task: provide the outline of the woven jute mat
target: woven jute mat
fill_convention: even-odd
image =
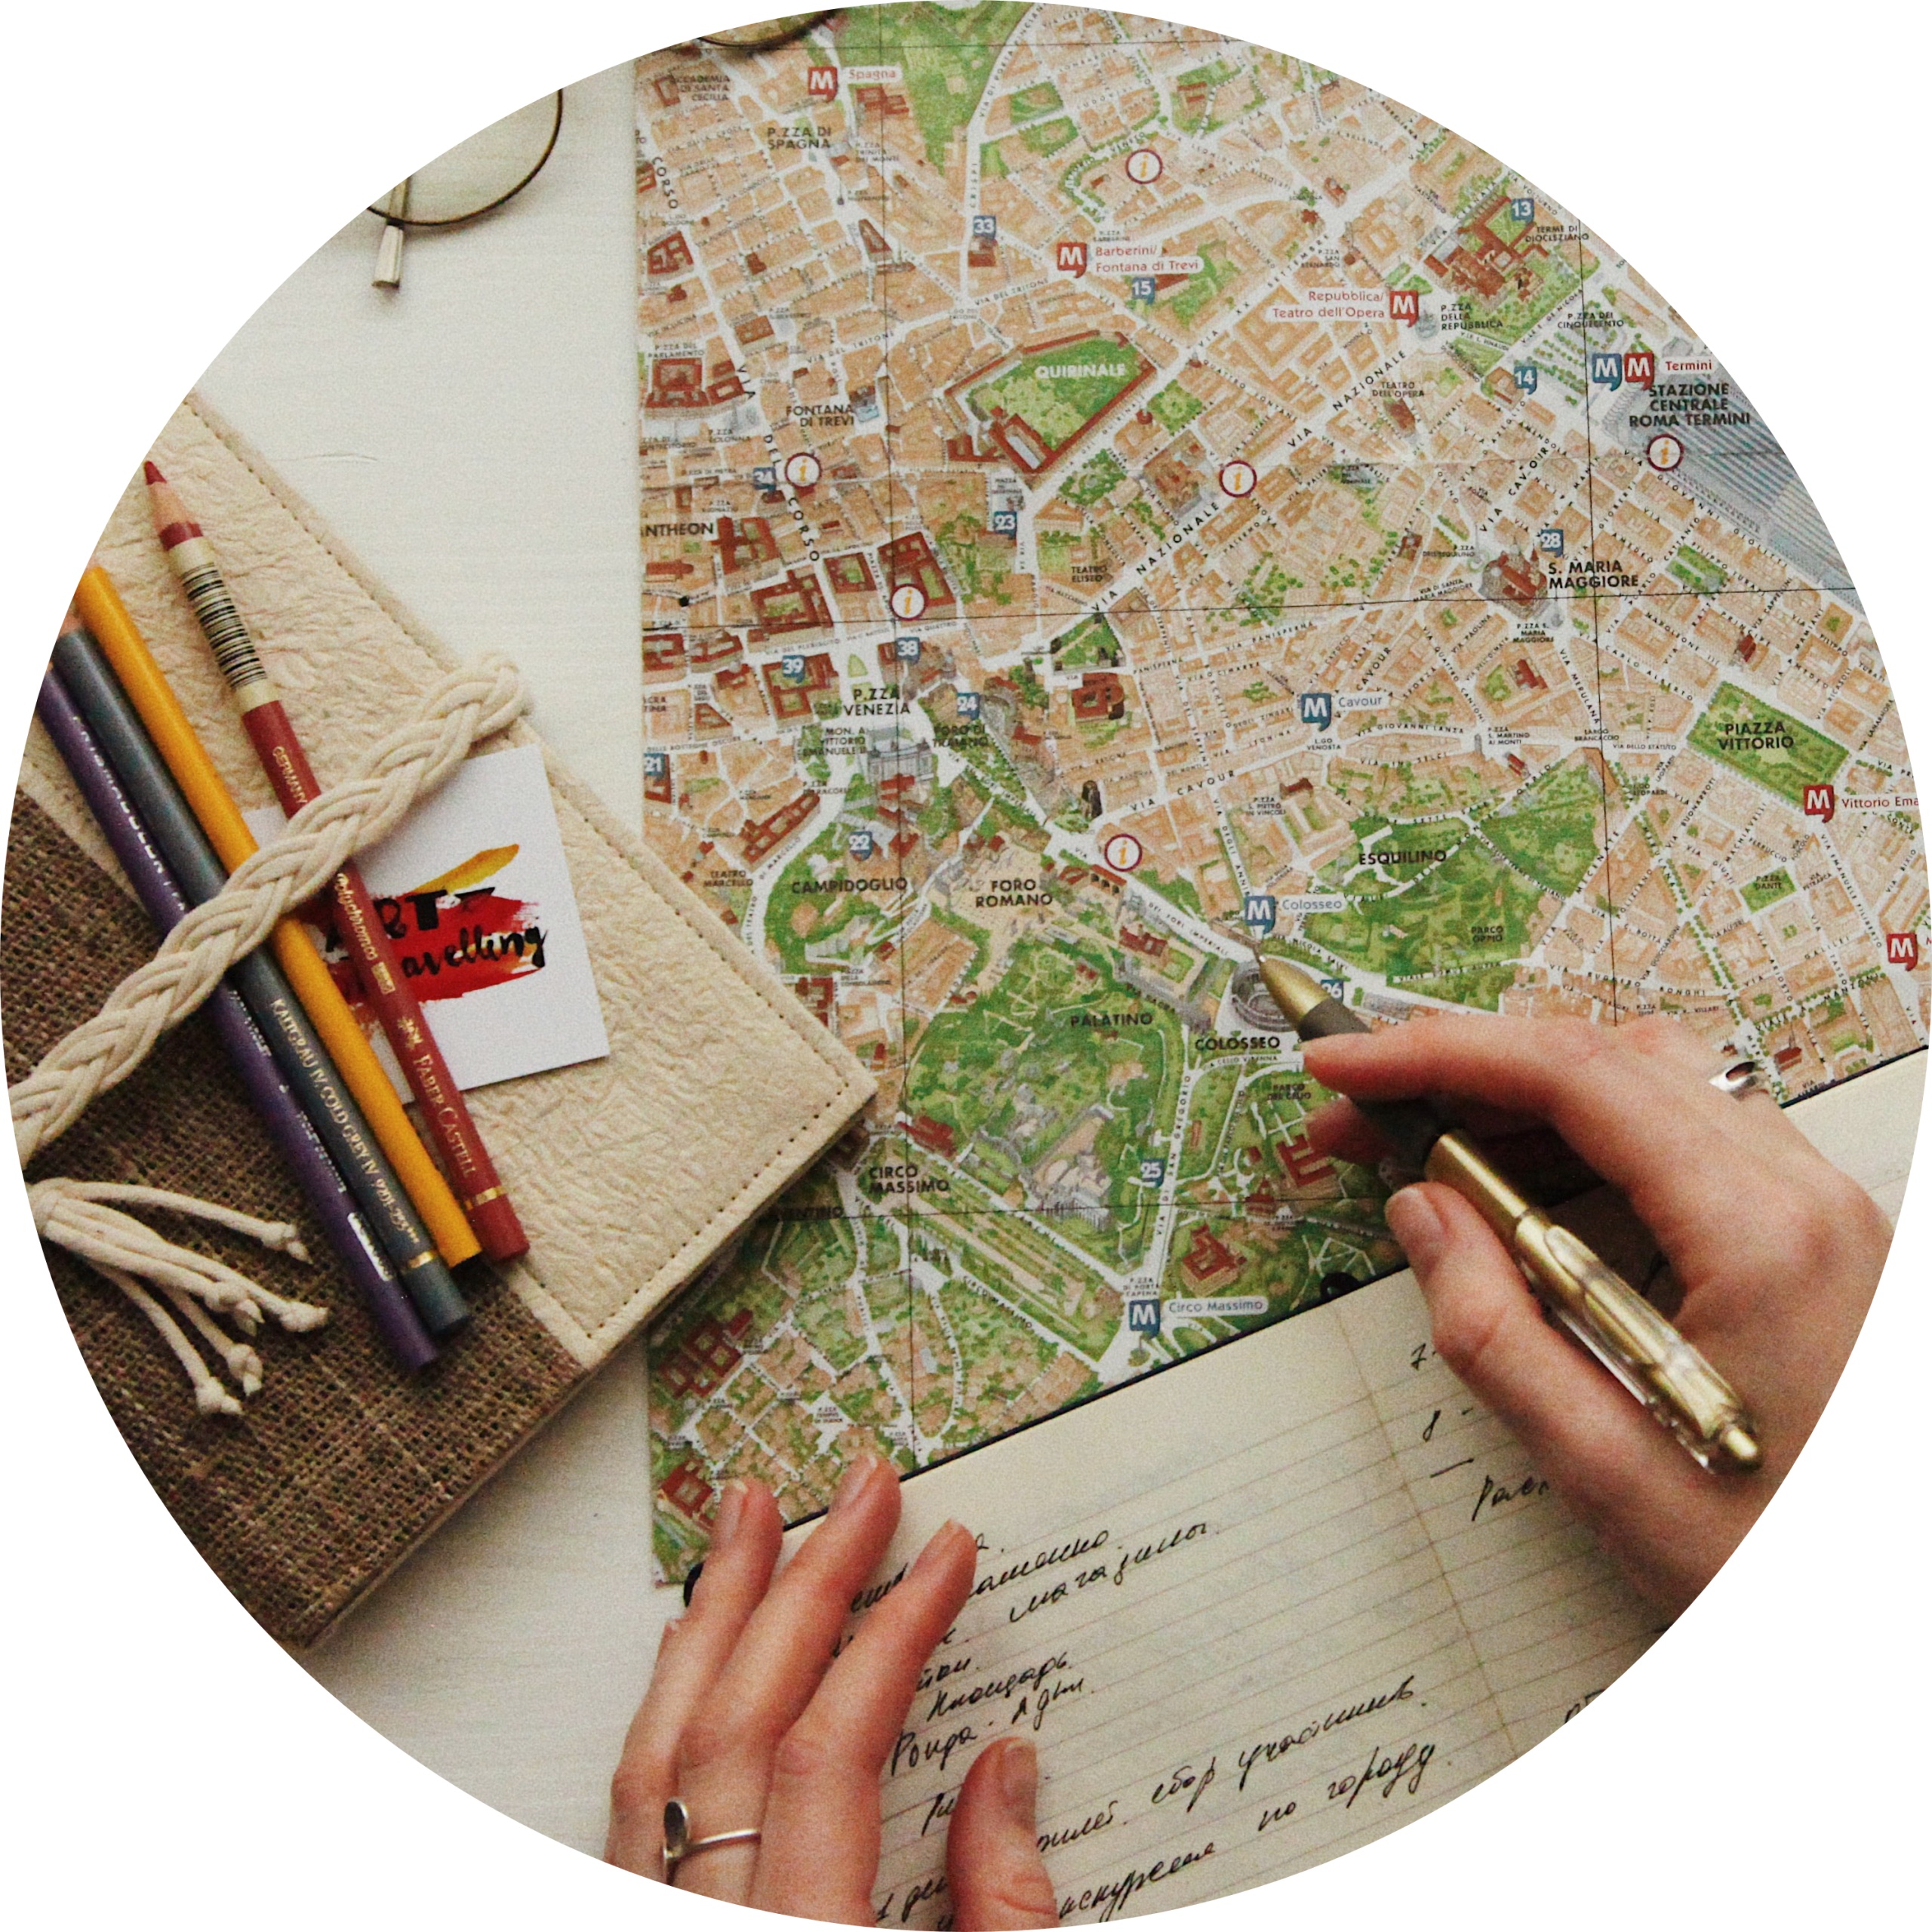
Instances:
[[[110,1285],[58,1248],[45,1250],[65,1312],[100,1395],[139,1464],[182,1529],[226,1586],[275,1638],[307,1645],[500,1462],[584,1373],[515,1297],[472,1266],[463,1277],[476,1318],[426,1374],[409,1380],[391,1362],[201,1014],[168,1035],[132,1077],[104,1096],[31,1165],[28,1179],[60,1175],[163,1187],[299,1226],[313,1260],[308,1266],[198,1223],[172,1224],[162,1232],[222,1257],[280,1293],[329,1308],[327,1326],[300,1336],[266,1323],[256,1342],[266,1364],[264,1385],[235,1419],[198,1414],[178,1366],[149,1324]],[[22,794],[14,801],[0,918],[0,998],[8,1081],[17,1080],[152,952],[156,935],[136,906],[37,804]]]

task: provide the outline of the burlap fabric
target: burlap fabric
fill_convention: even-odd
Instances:
[[[477,1318],[427,1374],[407,1383],[384,1352],[352,1286],[340,1272],[202,1014],[170,1034],[129,1079],[103,1097],[27,1171],[165,1187],[300,1226],[314,1261],[307,1266],[197,1222],[164,1229],[288,1295],[328,1307],[329,1324],[308,1336],[264,1330],[265,1384],[237,1419],[198,1416],[162,1339],[115,1289],[61,1250],[45,1249],[63,1307],[97,1389],[137,1461],[182,1528],[224,1583],[272,1635],[290,1644],[306,1645],[497,1466],[583,1373],[519,1300],[473,1266],[463,1276]],[[8,1081],[17,1080],[152,952],[155,935],[142,913],[40,807],[22,793],[14,801],[0,923],[0,997]]]

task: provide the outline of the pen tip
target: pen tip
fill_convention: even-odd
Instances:
[[[1726,1428],[1718,1439],[1718,1447],[1724,1453],[1734,1469],[1740,1472],[1750,1472],[1760,1466],[1762,1459],[1761,1449],[1754,1438],[1743,1428],[1734,1423]]]
[[[143,465],[144,481],[149,485],[165,482],[166,479],[152,460],[146,460]]]

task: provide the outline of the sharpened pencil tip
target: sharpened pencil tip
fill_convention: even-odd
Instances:
[[[201,528],[188,511],[178,493],[151,460],[144,464],[152,518],[163,546],[171,552],[179,545],[202,536]]]

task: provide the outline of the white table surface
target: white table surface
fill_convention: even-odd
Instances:
[[[632,147],[628,67],[571,86],[557,151],[534,183],[503,212],[469,229],[410,241],[400,291],[370,287],[378,223],[365,217],[321,248],[229,343],[197,388],[306,498],[378,580],[459,654],[501,650],[523,666],[534,694],[533,722],[626,825],[641,821],[640,548],[637,541]],[[526,1824],[585,1850],[601,1849],[609,1774],[677,1593],[651,1586],[648,1444],[641,1346],[621,1349],[568,1409],[306,1662],[317,1678],[378,1730],[451,1781]]]
[[[398,295],[369,287],[377,225],[361,220],[319,251],[254,318],[206,374],[200,389],[306,496],[382,582],[457,651],[505,651],[528,672],[539,728],[626,824],[638,823],[640,771],[630,111],[628,69],[617,69],[571,88],[559,148],[539,181],[504,214],[468,232],[411,242]],[[620,1351],[565,1413],[308,1660],[313,1675],[375,1728],[461,1788],[540,1832],[589,1852],[601,1845],[608,1774],[676,1594],[651,1586],[645,1371],[635,1344]],[[1922,1055],[1810,1103],[1804,1124],[1897,1215],[1924,1076]]]

